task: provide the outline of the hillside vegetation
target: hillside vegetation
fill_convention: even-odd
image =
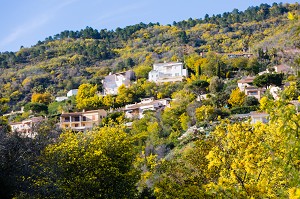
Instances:
[[[300,4],[275,4],[271,6],[264,4],[241,11],[236,10],[218,15],[207,16],[203,19],[190,19],[164,26],[157,23],[132,25],[112,31],[104,30],[99,31],[89,27],[79,31],[65,31],[41,41],[29,48],[22,48],[17,52],[0,53],[0,198],[152,198],[300,198],[300,78],[299,37],[300,29]],[[105,109],[109,113],[98,125],[82,133],[59,127],[61,113],[84,110]],[[181,81],[158,84],[146,80],[154,62],[182,61],[190,74]],[[111,72],[116,72],[133,69],[138,79],[129,86],[119,86],[117,95],[100,95],[103,78]],[[140,102],[142,98],[164,99],[171,104],[152,110],[144,109],[143,117],[126,117],[123,106]],[[43,116],[44,120],[33,126],[34,138],[13,131],[11,122],[18,122],[34,116]],[[245,78],[254,80],[244,87],[256,90],[256,95],[246,93],[238,85],[238,81]],[[60,102],[54,100],[56,96],[65,96],[68,90],[78,88],[78,94]],[[290,65],[291,73],[276,73],[274,65]],[[7,116],[2,115],[13,110],[18,110],[24,105],[24,112],[13,113]],[[264,115],[261,119],[250,120],[251,111],[254,115]],[[271,87],[278,89],[276,94],[271,92]],[[67,116],[68,125],[72,123],[71,117]],[[262,90],[262,96],[256,96]]]
[[[292,50],[299,46],[298,37],[294,37],[294,24],[288,22],[287,13],[297,14],[299,10],[299,4],[275,4],[271,6],[264,4],[254,7],[250,7],[243,12],[236,9],[231,12],[210,16],[206,15],[204,19],[190,19],[164,26],[157,23],[142,24],[142,23],[111,31],[104,29],[99,31],[90,27],[77,31],[64,31],[59,34],[51,36],[29,48],[22,48],[16,52],[4,52],[0,54],[0,96],[10,99],[10,109],[18,109],[30,101],[31,95],[35,92],[42,93],[46,91],[55,96],[65,95],[67,91],[84,83],[98,84],[101,89],[101,79],[110,72],[122,71],[132,68],[136,69],[150,66],[154,63],[166,61],[184,61],[193,71],[193,63],[189,64],[188,57],[194,57],[193,60],[197,59],[202,52],[232,53],[237,52],[250,52],[263,58],[262,50],[267,51],[266,56],[276,57],[276,63],[288,61],[293,63],[294,56],[286,58],[286,50]],[[227,73],[234,67],[232,63],[226,63],[222,66]],[[267,67],[262,65],[262,70]]]

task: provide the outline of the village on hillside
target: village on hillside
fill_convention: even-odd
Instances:
[[[176,99],[167,98],[157,99],[153,96],[149,96],[151,97],[138,99],[141,102],[136,102],[133,104],[126,104],[125,106],[116,108],[112,107],[108,107],[108,109],[85,110],[74,112],[62,112],[59,116],[59,123],[56,124],[62,129],[69,129],[75,131],[83,131],[90,130],[94,127],[99,126],[104,118],[110,114],[118,112],[124,114],[124,116],[128,121],[125,125],[130,127],[132,120],[143,118],[145,112],[149,111],[156,112],[160,112],[167,108],[171,108],[171,101]],[[268,69],[259,73],[258,76],[245,76],[237,81],[237,87],[240,92],[244,93],[245,97],[254,97],[258,101],[268,92],[275,100],[279,100],[280,94],[286,87],[290,86],[289,83],[283,84],[280,80],[280,84],[271,82],[265,87],[253,85],[253,82],[261,76],[268,74],[279,74],[283,76],[294,75],[295,71],[288,65],[277,65],[272,68],[272,73]],[[153,64],[153,69],[149,72],[147,81],[157,84],[180,82],[186,81],[189,77],[187,69],[185,69],[182,62],[164,62],[164,63]],[[132,85],[137,83],[134,71],[131,70],[107,75],[102,81],[103,87],[102,92],[98,91],[96,92],[98,96],[105,96],[107,95],[118,96],[118,89],[122,86],[129,87]],[[13,132],[17,132],[25,136],[34,137],[35,134],[34,129],[40,122],[47,120],[47,117],[33,115],[26,119],[19,122],[11,122],[10,125]],[[231,114],[232,118],[237,119],[235,118],[245,119],[250,118],[252,124],[259,122],[268,123],[268,113],[253,110],[244,112],[241,114]],[[66,96],[57,96],[54,101],[61,102],[67,100],[71,97],[77,95],[79,89],[73,89],[68,91]],[[210,93],[208,88],[200,95],[196,96],[198,101],[205,100],[209,100]],[[11,116],[17,114],[21,114],[25,111],[23,110],[4,114],[4,116]],[[300,102],[296,100],[292,100],[291,103],[295,105],[299,109]],[[237,57],[230,54],[227,57],[232,58]]]
[[[140,23],[113,30],[104,29],[98,30],[88,26],[80,30],[66,30],[38,42],[30,47],[21,47],[17,52],[0,52],[0,199],[51,198],[100,198],[153,199],[176,198],[180,199],[225,198],[300,198],[300,3],[264,4],[252,6],[243,11],[237,9],[221,14],[206,15],[202,18],[191,18],[165,25],[158,23]],[[65,9],[80,5],[95,6],[97,2],[68,1],[54,4],[56,16],[66,16]],[[175,5],[164,2],[167,8],[161,7],[153,12],[170,16],[180,14],[170,8]],[[123,10],[115,10],[114,14],[128,12],[136,14],[134,9],[148,4],[144,2],[134,7],[123,2],[127,7]],[[30,28],[40,27],[53,17],[40,17]],[[25,34],[27,26],[20,26],[19,32],[6,39],[11,40],[19,34]],[[40,9],[42,14],[48,14],[48,9]],[[101,7],[97,7],[97,14],[102,14]],[[83,16],[76,12],[71,18]],[[84,18],[79,20],[86,23]]]

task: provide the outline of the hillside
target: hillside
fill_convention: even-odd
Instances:
[[[215,198],[300,198],[300,124],[300,59],[299,54],[300,4],[275,4],[271,6],[264,4],[242,11],[234,10],[229,13],[210,16],[206,15],[204,19],[190,19],[164,26],[157,23],[137,24],[113,31],[98,30],[88,27],[79,31],[65,31],[41,41],[29,48],[22,48],[17,52],[5,52],[0,54],[0,171],[0,196],[5,199],[18,198]],[[68,91],[69,96],[62,101],[55,101],[56,96],[66,96]],[[105,87],[105,95],[100,94]],[[24,110],[19,111],[22,105]]]
[[[155,23],[145,24],[141,23],[123,28],[118,28],[114,31],[102,30],[98,31],[90,27],[79,31],[64,31],[59,34],[51,36],[29,48],[22,48],[16,52],[4,52],[0,54],[0,96],[10,99],[10,109],[18,109],[29,101],[33,92],[49,92],[54,96],[65,95],[67,91],[78,86],[83,83],[89,83],[101,85],[102,78],[109,73],[142,66],[150,66],[154,63],[165,61],[186,61],[188,56],[198,55],[203,52],[231,53],[250,52],[257,56],[260,49],[269,50],[271,56],[278,54],[277,62],[291,61],[290,57],[285,59],[285,49],[293,49],[299,45],[297,37],[291,37],[294,35],[293,24],[288,21],[287,15],[288,11],[295,14],[299,12],[299,4],[275,4],[271,6],[264,4],[254,7],[250,7],[244,11],[233,10],[232,12],[215,15],[210,17],[206,15],[204,19],[190,19],[165,26]]]

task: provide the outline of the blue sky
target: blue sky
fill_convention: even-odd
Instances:
[[[210,15],[231,11],[236,8],[242,11],[246,9],[250,6],[255,6],[264,3],[272,4],[273,2],[294,3],[298,1],[292,0],[281,1],[261,0],[189,0],[184,1],[180,0],[147,0],[88,0],[1,0],[0,25],[1,29],[0,34],[0,52],[9,51],[18,51],[20,46],[29,47],[36,44],[40,40],[44,40],[47,36],[52,36],[65,30],[79,30],[89,26],[98,30],[103,29],[114,30],[118,27],[122,28],[128,25],[133,25],[142,22],[147,23],[151,22],[155,23],[158,22],[163,25],[167,24],[171,24],[175,21],[185,20],[189,18],[203,18],[206,13]]]

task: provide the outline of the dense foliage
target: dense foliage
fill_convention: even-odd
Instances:
[[[147,77],[147,73],[154,62],[167,61],[185,61],[187,67],[193,72],[210,76],[231,77],[241,70],[245,70],[249,73],[256,74],[274,63],[280,63],[286,59],[293,63],[294,59],[288,51],[298,46],[298,37],[293,37],[295,31],[294,24],[288,23],[287,12],[295,14],[299,11],[299,4],[275,4],[271,6],[264,4],[254,7],[250,7],[244,11],[234,10],[230,12],[211,16],[207,16],[203,19],[189,19],[185,21],[175,22],[171,25],[163,26],[156,23],[145,24],[141,23],[112,31],[104,30],[98,30],[88,27],[79,31],[64,31],[46,39],[29,48],[22,47],[18,52],[0,52],[0,95],[10,99],[10,109],[18,109],[30,101],[32,93],[49,93],[54,96],[64,96],[69,89],[77,88],[84,83],[96,84],[101,87],[101,79],[110,72],[121,71],[133,67],[139,78]],[[250,52],[258,56],[250,59],[238,58],[228,60],[226,54],[235,52]],[[206,55],[206,51],[213,51],[219,54],[210,53]]]
[[[299,4],[275,4],[271,6],[264,4],[241,11],[236,10],[222,15],[207,16],[203,19],[190,19],[165,26],[157,24],[139,24],[112,31],[103,30],[99,31],[89,27],[79,31],[65,31],[41,41],[29,48],[22,48],[17,52],[5,52],[0,54],[0,115],[24,107],[24,111],[16,112],[0,118],[0,198],[222,198],[300,198],[300,192],[300,144],[299,140],[300,126],[299,102],[300,82],[298,71],[300,60],[299,55],[290,53],[298,50],[300,27],[298,16],[300,8]],[[57,128],[61,111],[71,112],[101,108],[108,110],[108,116],[96,127],[86,132],[73,132]],[[190,75],[181,82],[169,82],[158,84],[146,80],[153,63],[164,61],[183,61]],[[111,72],[123,71],[132,68],[136,73],[137,80],[127,87],[123,85],[119,87],[117,95],[101,95],[103,78]],[[167,99],[171,104],[155,111],[150,110],[144,111],[142,118],[127,118],[122,110],[125,105],[140,102],[142,98]],[[8,122],[18,122],[33,116],[41,116],[49,118],[34,127],[35,138],[31,138],[12,131]],[[252,85],[266,90],[260,101],[252,96],[248,96],[238,88],[237,81],[248,75],[256,76]],[[250,121],[245,115],[252,111],[257,111],[268,115],[266,123]],[[279,74],[274,72],[273,66],[279,64],[289,64],[296,70],[294,74]],[[78,88],[78,94],[60,102],[53,99],[58,96],[66,96],[67,90]],[[270,90],[271,86],[281,86],[283,90],[277,93],[276,99]],[[247,56],[240,56],[242,52],[252,52]],[[257,74],[267,69],[269,73]]]

